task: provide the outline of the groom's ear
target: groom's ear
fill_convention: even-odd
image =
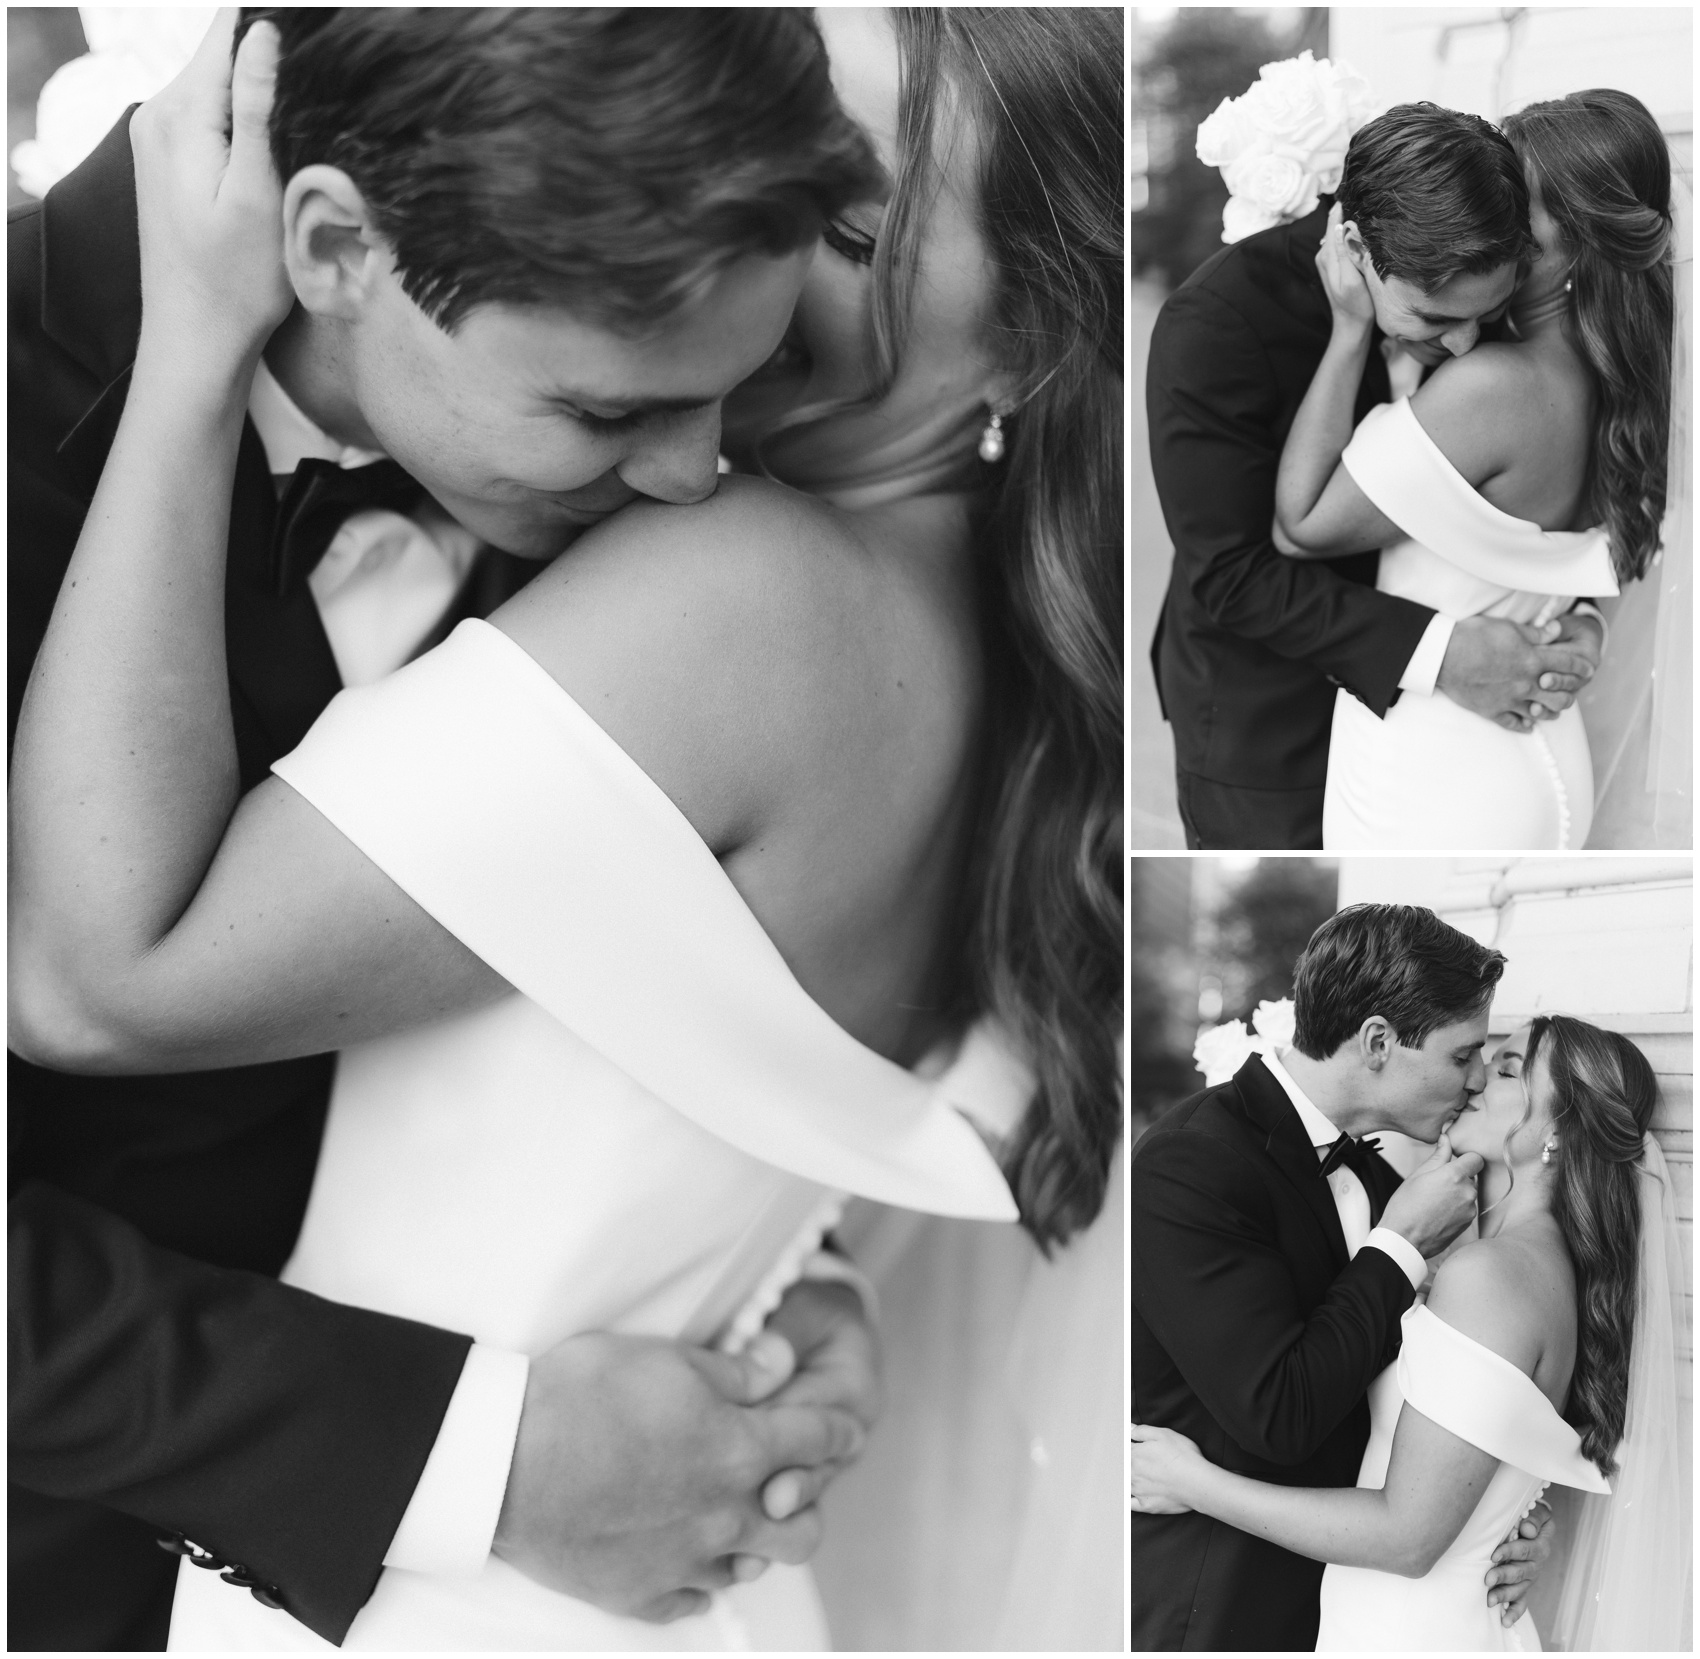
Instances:
[[[1348,255],[1360,273],[1367,277],[1373,270],[1373,261],[1354,221],[1348,220],[1343,222],[1341,227],[1342,241]]]
[[[1363,1064],[1372,1072],[1378,1072],[1386,1066],[1396,1039],[1388,1022],[1380,1016],[1372,1016],[1362,1024],[1357,1035],[1359,1054]]]
[[[362,313],[387,253],[374,228],[363,195],[346,173],[326,164],[313,164],[297,172],[285,186],[283,202],[283,251],[286,268],[301,304],[310,313],[352,322]]]

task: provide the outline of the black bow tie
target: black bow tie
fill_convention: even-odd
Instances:
[[[303,584],[322,558],[344,521],[359,512],[376,508],[407,514],[415,508],[424,492],[421,486],[395,462],[386,460],[347,470],[326,459],[308,458],[300,462],[279,503],[269,555],[268,585],[279,598],[287,597]]]
[[[1356,1139],[1344,1131],[1329,1148],[1319,1167],[1319,1174],[1324,1179],[1337,1168],[1345,1167],[1357,1175],[1369,1198],[1373,1221],[1378,1218],[1379,1206],[1377,1201],[1375,1184],[1371,1181],[1369,1173],[1379,1149],[1379,1142],[1372,1137]]]

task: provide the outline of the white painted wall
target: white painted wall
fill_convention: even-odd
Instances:
[[[1364,73],[1384,105],[1425,99],[1495,119],[1527,103],[1594,86],[1612,86],[1639,96],[1673,139],[1691,138],[1693,127],[1692,9],[1685,7],[1589,7],[1499,8],[1450,6],[1429,8],[1379,7],[1332,8],[1329,17],[1329,52]],[[1675,147],[1686,157],[1690,147],[1679,142]]]

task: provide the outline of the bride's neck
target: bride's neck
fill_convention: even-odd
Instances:
[[[1546,290],[1528,294],[1519,293],[1509,311],[1510,320],[1519,338],[1526,341],[1564,331],[1569,313],[1569,294],[1563,286],[1555,285]]]
[[[1488,1240],[1534,1216],[1551,1211],[1552,1175],[1550,1168],[1538,1166],[1519,1172],[1514,1181],[1511,1170],[1503,1163],[1493,1162],[1485,1165],[1478,1182],[1478,1237]]]

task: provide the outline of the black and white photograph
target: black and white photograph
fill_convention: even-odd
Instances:
[[[14,1651],[1123,1651],[1127,1637],[1124,655],[1126,13],[1118,8],[58,8],[9,8],[9,1650]]]
[[[1133,39],[1131,641],[1129,736],[1140,808],[1128,825],[1133,848],[1373,851],[1680,849],[1692,846],[1691,334],[1692,12],[1686,8],[1181,8],[1138,10]]]
[[[1164,1082],[1131,1100],[1131,1639],[1134,1651],[1692,1651],[1692,869],[1688,856],[1526,857],[1146,857],[1133,860],[1130,918],[1134,1070]]]

